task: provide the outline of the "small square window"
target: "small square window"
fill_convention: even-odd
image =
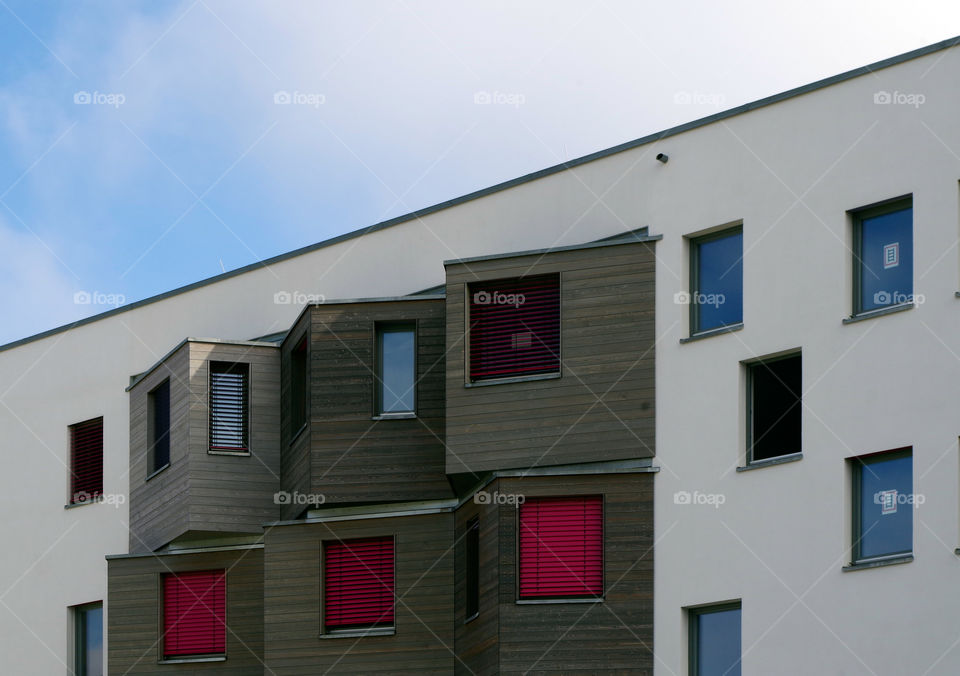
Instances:
[[[908,198],[875,208],[867,209],[853,213],[854,223],[854,294],[853,311],[854,315],[913,302],[912,200]]]
[[[404,413],[411,413],[415,411],[416,370],[416,351],[415,326],[410,324],[382,324],[377,326],[377,414]]]
[[[74,643],[74,668],[72,673],[78,676],[103,676],[103,622],[102,601],[73,607],[73,618],[75,634]]]
[[[743,323],[743,244],[742,227],[737,227],[691,240],[690,283],[690,317],[691,335]]]
[[[736,602],[692,609],[688,610],[689,620],[689,676],[741,676],[741,602]]]
[[[226,643],[226,587],[224,570],[164,574],[163,579],[163,658],[224,654]]]
[[[168,378],[148,394],[148,431],[150,464],[151,472],[156,472],[170,464],[170,382]]]
[[[912,470],[912,449],[900,449],[898,450],[864,456],[851,459],[853,482],[853,563],[912,552],[913,538],[913,509],[914,501]]]
[[[308,391],[307,383],[308,373],[308,343],[305,335],[290,353],[290,393],[289,397],[290,407],[290,426],[291,436],[296,435],[306,423],[307,419],[308,399],[307,395]]]
[[[249,364],[243,363],[210,362],[209,447],[211,451],[244,453],[248,451],[249,421]]]
[[[756,462],[801,452],[802,370],[801,356],[798,354],[780,358],[748,363],[748,463]]]
[[[323,546],[324,554],[324,608],[323,623],[325,632],[392,627],[394,623],[395,591],[394,537],[377,537],[326,542]]]

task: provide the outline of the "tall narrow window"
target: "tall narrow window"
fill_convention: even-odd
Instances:
[[[476,516],[468,522],[465,540],[465,588],[466,593],[465,614],[466,621],[478,616],[479,609],[479,520]]]
[[[691,240],[691,262],[690,302],[691,335],[742,323],[743,319],[743,243],[742,226]]]
[[[226,618],[226,595],[225,570],[165,574],[163,578],[164,603],[163,608],[163,653],[165,657],[175,657],[220,654],[225,652]]]
[[[854,212],[854,315],[884,308],[913,302],[912,198],[877,207]]]
[[[801,415],[802,367],[800,354],[766,360],[749,364],[748,449],[748,462],[756,462],[801,452]]]
[[[152,473],[157,471],[170,464],[170,382],[168,378],[148,394],[149,434],[149,443]]]
[[[402,325],[385,324],[377,326],[377,410],[378,414],[405,413],[415,412],[415,390],[416,386],[415,371],[415,329],[413,325],[407,324]]]
[[[577,497],[532,498],[521,504],[519,518],[519,594],[522,599],[538,598],[599,597],[603,595],[603,502],[600,496],[575,496]]]
[[[74,642],[74,664],[73,673],[77,676],[103,676],[103,625],[102,602],[73,607],[73,618],[75,634]]]
[[[248,442],[249,428],[249,364],[241,363],[210,362],[210,450],[222,452],[245,452],[249,450]]]
[[[489,281],[470,285],[469,311],[470,333],[469,347],[471,380],[478,380],[560,372],[560,275],[546,275],[527,278]]]
[[[913,547],[913,509],[914,501],[912,470],[912,452],[910,448],[858,457],[851,460],[854,485],[853,526],[853,563],[879,558],[909,554]]]
[[[307,363],[307,340],[305,336],[293,349],[291,353],[290,372],[290,410],[291,434],[296,434],[307,422]]]
[[[103,493],[103,418],[102,417],[69,426],[71,453],[71,504],[79,504],[94,500]]]
[[[328,542],[324,544],[324,628],[331,631],[393,626],[394,620],[394,541],[392,537],[381,537]]]
[[[688,610],[690,650],[689,671],[690,676],[741,676],[741,607],[740,602],[732,603]]]

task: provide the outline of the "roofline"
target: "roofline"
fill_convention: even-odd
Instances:
[[[960,43],[960,35],[819,80],[629,141],[527,174],[362,228],[257,262],[110,310],[32,335],[0,346],[1,352],[103,319],[262,268],[320,249],[419,218],[467,202],[628,150],[747,112],[837,84],[845,81],[956,46]]]
[[[641,236],[628,239],[613,240],[609,238],[601,240],[580,244],[556,247],[486,255],[457,259],[445,260],[443,264],[447,266],[485,261],[536,255],[542,255],[570,251],[644,243],[657,242],[663,238],[662,234],[648,236]]]

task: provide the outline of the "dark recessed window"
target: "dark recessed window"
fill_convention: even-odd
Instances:
[[[226,619],[226,587],[224,570],[167,574],[163,576],[163,657],[171,658],[206,655],[221,655],[225,653]]]
[[[305,337],[291,350],[290,371],[290,410],[291,431],[294,435],[306,424],[307,416],[307,393],[308,361],[307,338]]]
[[[73,673],[77,676],[103,676],[103,623],[102,602],[73,607],[73,616],[75,635],[74,664]]]
[[[698,333],[742,323],[743,319],[743,247],[742,226],[717,233],[692,239],[690,268],[691,274],[689,301],[690,305],[691,334]]]
[[[465,581],[466,593],[465,616],[468,621],[479,613],[479,520],[476,516],[468,522],[465,540]]]
[[[102,417],[69,426],[71,452],[71,489],[70,504],[79,504],[94,500],[103,493],[103,418]]]
[[[249,448],[249,364],[243,363],[210,362],[210,450],[224,452],[246,452]]]
[[[741,676],[741,606],[738,602],[689,610],[689,676]]]
[[[148,394],[149,436],[149,450],[151,471],[155,472],[170,464],[170,381],[166,380]]]
[[[858,457],[851,460],[853,479],[853,538],[854,563],[863,560],[912,552],[913,507],[915,503],[912,476],[912,449],[899,450]]]
[[[800,354],[792,356],[757,362],[749,364],[748,409],[748,463],[801,452],[801,428],[802,362]]]
[[[912,198],[882,206],[854,212],[854,314],[913,302]]]
[[[324,628],[329,631],[391,627],[394,623],[395,588],[394,577],[394,541],[392,537],[381,537],[325,542],[324,547]]]
[[[377,325],[376,333],[377,345],[377,410],[378,414],[393,413],[410,413],[415,411],[415,391],[416,387],[415,372],[415,326],[410,324],[399,325],[389,324]]]
[[[469,351],[471,380],[493,379],[560,372],[560,275],[547,275],[527,278],[489,281],[469,285]]]
[[[519,594],[521,599],[551,598],[603,597],[603,500],[601,496],[528,498],[519,508]]]

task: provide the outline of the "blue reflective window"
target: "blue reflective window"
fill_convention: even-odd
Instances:
[[[691,676],[741,676],[741,609],[738,604],[735,606],[727,605],[691,611],[691,649],[690,672]]]
[[[864,312],[913,301],[913,285],[912,205],[900,202],[882,211],[873,210],[857,216],[855,241],[856,245],[854,265],[857,278],[857,296],[855,300],[855,312]]]
[[[98,603],[75,608],[76,640],[76,652],[74,673],[78,676],[103,676],[103,630],[102,603]]]
[[[692,242],[691,326],[694,333],[741,323],[743,319],[743,277],[742,260],[743,254],[742,229],[737,229],[697,239]]]
[[[388,326],[378,327],[378,387],[379,413],[413,412],[415,408],[415,334],[413,326]]]
[[[856,559],[863,559],[912,551],[913,504],[912,455],[910,451],[892,452],[854,459],[854,474],[856,494],[854,539]]]

